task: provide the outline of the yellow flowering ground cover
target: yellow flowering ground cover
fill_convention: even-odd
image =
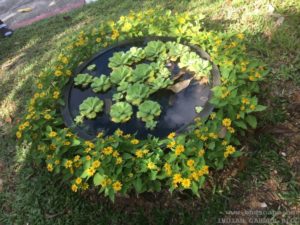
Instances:
[[[258,100],[255,95],[259,90],[258,82],[263,80],[268,71],[262,62],[248,56],[243,34],[208,32],[201,28],[202,16],[194,16],[187,14],[173,14],[169,11],[165,12],[151,10],[141,13],[132,12],[116,21],[109,21],[87,31],[82,31],[78,35],[74,35],[61,51],[53,65],[44,69],[41,74],[36,85],[36,92],[28,104],[28,112],[20,124],[16,135],[21,143],[25,141],[31,144],[31,151],[36,161],[51,173],[55,173],[70,184],[70,189],[74,192],[80,192],[95,187],[102,193],[113,201],[116,193],[124,195],[133,189],[138,193],[167,189],[171,192],[177,190],[190,190],[197,196],[211,170],[223,169],[227,159],[240,156],[238,136],[243,135],[245,128],[256,128],[257,122],[254,112],[263,111],[265,107],[258,104]],[[100,132],[94,140],[87,141],[80,138],[69,128],[65,127],[60,112],[60,108],[64,103],[61,92],[76,68],[83,62],[102,49],[117,42],[132,38],[152,35],[177,37],[199,47],[209,53],[214,64],[218,65],[221,73],[221,85],[214,87],[211,102],[214,106],[214,112],[207,118],[196,118],[194,122],[186,132],[178,134],[173,132],[163,139],[152,137],[145,140],[139,140],[131,134],[126,134],[119,129],[109,137]]]

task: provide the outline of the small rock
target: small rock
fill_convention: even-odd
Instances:
[[[260,203],[260,205],[261,208],[266,208],[267,206],[268,205],[264,202]]]
[[[286,153],[285,152],[281,152],[280,154],[285,157],[286,157]]]

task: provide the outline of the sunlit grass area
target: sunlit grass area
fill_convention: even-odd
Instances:
[[[299,116],[291,105],[291,96],[300,88],[300,23],[300,2],[296,0],[279,1],[255,0],[257,1],[235,0],[222,1],[200,0],[191,1],[187,0],[144,1],[138,0],[100,0],[69,13],[56,16],[17,30],[10,39],[0,38],[0,80],[1,84],[0,99],[0,224],[113,224],[216,224],[218,220],[226,215],[226,211],[250,207],[249,202],[267,203],[269,210],[279,210],[284,215],[293,210],[299,210],[300,198],[299,169],[286,154],[290,154],[293,159],[300,159],[297,141],[293,144],[292,138],[278,140],[271,127],[283,123],[294,124],[293,120]],[[243,140],[243,145],[247,149],[246,155],[228,167],[230,176],[226,175],[226,182],[222,181],[223,174],[219,174],[210,181],[211,191],[203,192],[197,204],[188,206],[189,196],[183,203],[170,198],[165,200],[166,205],[156,196],[136,198],[129,203],[121,202],[113,204],[93,194],[80,195],[72,193],[59,179],[44,171],[34,164],[27,153],[29,148],[26,144],[20,147],[16,147],[15,127],[25,111],[26,104],[33,92],[33,86],[42,68],[51,63],[71,36],[109,20],[114,20],[131,11],[143,11],[154,7],[159,7],[177,12],[188,12],[205,15],[203,27],[208,30],[223,32],[234,31],[245,33],[249,54],[257,56],[268,64],[271,72],[262,88],[261,98],[269,108],[260,115],[260,128],[255,131],[250,131]],[[267,193],[275,193],[272,198]]]

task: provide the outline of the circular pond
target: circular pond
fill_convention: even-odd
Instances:
[[[211,76],[206,82],[193,79],[192,74],[188,72],[182,73],[176,63],[174,64],[167,63],[165,66],[171,73],[171,77],[176,78],[177,85],[167,89],[158,90],[147,98],[157,102],[161,105],[161,113],[157,119],[157,126],[153,129],[147,129],[144,122],[137,118],[136,114],[138,106],[133,106],[133,115],[129,121],[125,123],[116,123],[111,121],[109,112],[111,105],[115,102],[111,99],[116,91],[114,87],[103,93],[94,93],[91,88],[81,88],[74,85],[74,79],[71,78],[64,91],[64,95],[65,105],[62,109],[62,114],[66,125],[75,131],[79,137],[86,139],[92,139],[101,131],[105,135],[109,135],[119,128],[127,134],[136,134],[137,138],[143,139],[150,135],[158,137],[165,137],[171,132],[180,132],[186,129],[193,121],[196,116],[206,117],[213,111],[213,106],[208,102],[211,96],[211,88],[220,84],[220,75],[217,67],[212,64]],[[105,49],[80,66],[75,73],[75,78],[77,74],[89,74],[94,77],[107,76],[112,72],[108,65],[110,58],[117,52],[126,52],[132,47],[145,47],[149,41],[159,40],[164,42],[177,40],[173,38],[163,37],[149,37],[130,40],[115,45]],[[76,124],[74,121],[79,112],[79,105],[88,97],[93,97],[95,96],[104,101],[104,108],[102,112],[97,114],[96,118],[92,119],[84,119],[82,124]],[[180,43],[186,45],[203,59],[209,60],[209,55],[197,47],[184,42]],[[94,64],[96,65],[96,69],[91,72],[88,67]],[[142,63],[149,63],[147,60]]]

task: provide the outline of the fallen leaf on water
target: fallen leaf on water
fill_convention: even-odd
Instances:
[[[22,8],[17,10],[17,11],[22,13],[27,12],[33,11],[31,10],[33,9],[29,7],[27,8]]]
[[[175,84],[167,88],[173,91],[174,93],[178,93],[184,89],[188,87],[191,81],[191,79],[187,79],[187,80],[182,81]]]

